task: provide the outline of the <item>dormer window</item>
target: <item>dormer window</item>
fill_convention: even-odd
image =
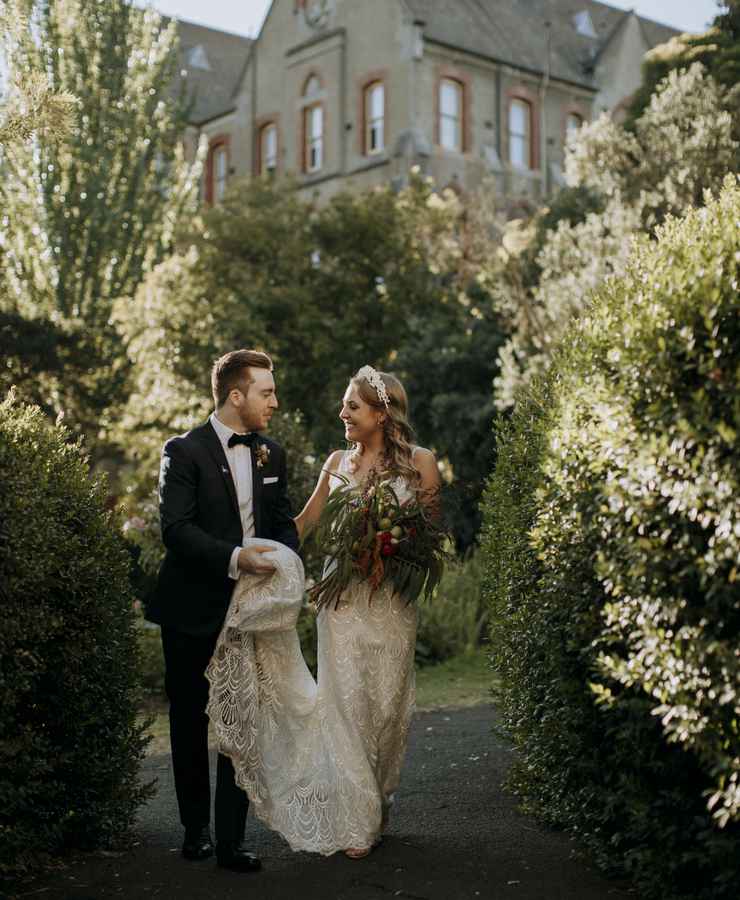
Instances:
[[[186,56],[187,65],[192,68],[201,69],[207,71],[211,69],[207,55],[203,46],[201,45],[196,45],[188,50]]]
[[[598,39],[590,14],[587,10],[583,10],[583,11],[576,13],[573,18],[574,26],[578,34],[593,39]]]

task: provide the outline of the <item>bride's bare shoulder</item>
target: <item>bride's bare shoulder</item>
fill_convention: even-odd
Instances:
[[[439,479],[439,472],[435,455],[431,450],[418,446],[413,448],[412,459],[412,464],[421,476],[423,486],[438,484]]]
[[[431,463],[436,464],[436,459],[434,453],[429,449],[419,446],[414,446],[412,452],[412,459],[414,466],[418,468],[420,464],[423,465]]]
[[[324,470],[330,473],[334,473],[338,471],[342,463],[344,457],[345,451],[340,449],[338,449],[331,452],[324,463]]]

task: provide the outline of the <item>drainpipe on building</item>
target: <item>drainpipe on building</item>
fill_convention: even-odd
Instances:
[[[340,157],[340,168],[342,175],[347,175],[347,144],[350,139],[347,105],[347,37],[346,32],[342,35],[341,42],[341,58],[340,62],[341,68],[340,100],[339,135]],[[358,123],[358,127],[364,127],[364,123]]]
[[[410,94],[409,99],[411,130],[415,142],[422,131],[419,119],[418,88],[419,75],[424,52],[424,29],[427,23],[423,20],[418,18],[413,20],[412,26],[411,75],[409,83]],[[406,166],[407,170],[403,175],[406,180],[409,176],[409,162],[413,165],[417,163],[421,165],[421,160],[418,155],[414,158],[407,160]]]
[[[540,91],[540,160],[542,176],[543,198],[549,196],[550,186],[549,169],[547,157],[546,98],[550,80],[551,30],[551,21],[545,21],[546,35],[546,51],[545,68]]]
[[[252,141],[251,139],[250,166],[252,174],[260,174],[257,170],[257,164],[259,157],[258,145],[259,137],[257,133],[257,89],[258,85],[257,72],[257,39],[256,37],[251,47],[252,55],[252,88],[251,119],[252,117],[251,129]],[[280,146],[280,141],[278,138],[278,153],[284,152],[284,148]],[[275,165],[280,166],[280,161],[278,158]],[[283,171],[284,166],[278,170]]]

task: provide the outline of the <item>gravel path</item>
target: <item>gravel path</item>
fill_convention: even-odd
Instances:
[[[263,872],[245,876],[217,869],[213,860],[193,863],[180,858],[181,837],[168,755],[149,756],[143,776],[158,778],[159,792],[140,814],[138,844],[131,853],[89,855],[57,875],[28,885],[12,896],[56,900],[107,900],[111,898],[155,898],[185,900],[226,900],[246,898],[265,900],[381,900],[395,897],[410,900],[510,900],[636,900],[633,892],[604,878],[586,862],[574,855],[574,844],[564,835],[547,830],[517,811],[515,799],[502,790],[501,783],[512,753],[506,743],[492,734],[496,713],[492,706],[418,713],[413,722],[408,752],[394,817],[384,844],[364,860],[352,861],[340,854],[327,858],[291,853],[284,842],[250,817],[246,844],[263,859]]]

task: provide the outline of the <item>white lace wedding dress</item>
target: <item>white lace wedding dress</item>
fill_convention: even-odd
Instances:
[[[415,693],[414,662],[417,611],[384,586],[371,594],[365,583],[352,583],[336,608],[323,609],[318,617],[318,683],[313,679],[303,659],[295,627],[303,596],[303,567],[297,555],[282,545],[262,539],[251,539],[254,544],[275,546],[276,573],[267,577],[243,576],[237,583],[219,640],[207,673],[211,685],[208,713],[214,726],[220,751],[233,760],[238,784],[248,793],[258,819],[283,836],[293,849],[329,855],[341,849],[370,847],[378,839],[398,784]],[[343,459],[339,471],[352,478]],[[401,481],[395,487],[402,495],[408,491]]]

